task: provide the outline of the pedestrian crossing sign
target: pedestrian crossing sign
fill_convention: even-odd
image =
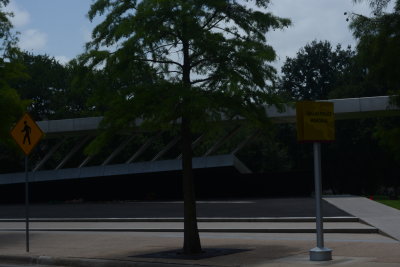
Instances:
[[[34,148],[39,142],[44,135],[43,131],[40,128],[27,112],[25,113],[21,119],[17,123],[11,131],[10,133],[13,138],[26,155],[29,155]]]

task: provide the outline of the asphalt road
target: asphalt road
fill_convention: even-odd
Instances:
[[[183,218],[183,203],[179,201],[175,202],[125,202],[103,203],[86,203],[30,204],[30,217],[33,218]],[[231,200],[201,201],[197,201],[197,217],[226,218],[280,217],[311,217],[315,216],[315,208],[314,199],[310,198],[284,198],[280,199],[253,199]],[[25,218],[25,205],[0,205],[0,219]],[[323,200],[323,214],[325,217],[346,216],[350,215]]]
[[[53,265],[54,266],[42,265],[18,265],[4,264],[0,264],[0,267],[57,267]],[[63,267],[61,266],[57,266],[59,267]]]

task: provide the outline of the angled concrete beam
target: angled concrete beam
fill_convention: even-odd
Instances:
[[[78,167],[79,168],[81,168],[87,165],[87,164],[94,156],[95,155],[91,155],[87,156],[84,160]]]
[[[245,139],[240,143],[239,144],[231,153],[231,154],[235,155],[237,153],[246,145],[250,142],[260,134],[260,131],[258,130],[256,131]]]
[[[61,140],[54,146],[52,148],[45,156],[35,167],[33,170],[33,172],[35,172],[39,170],[50,158],[64,142],[67,139],[65,138],[62,140]]]
[[[192,144],[192,149],[194,149],[199,143],[200,145],[200,143],[203,139],[205,135],[206,134],[203,134],[199,136]],[[181,159],[182,158],[182,154],[180,154],[177,158],[177,159]]]
[[[102,166],[104,166],[106,165],[120,153],[133,139],[134,137],[133,135],[128,138],[115,149],[110,155],[102,164]]]
[[[203,156],[204,157],[208,156],[219,148],[224,142],[228,140],[232,137],[237,134],[237,133],[241,127],[240,125],[238,126],[237,126],[227,134],[218,140]]]
[[[60,163],[55,169],[57,170],[62,168],[73,155],[90,139],[90,137],[89,135],[79,141],[71,150],[64,158]]]
[[[130,164],[131,163],[145,151],[154,141],[157,138],[161,135],[161,133],[157,133],[159,134],[154,135],[148,139],[148,141],[141,146],[134,154],[133,156],[126,161],[126,164]]]
[[[155,161],[162,157],[166,152],[170,149],[180,140],[180,136],[177,136],[167,144],[164,149],[163,149],[150,161]]]

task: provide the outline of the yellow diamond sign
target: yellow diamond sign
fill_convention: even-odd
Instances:
[[[44,134],[36,123],[30,116],[28,113],[25,113],[21,119],[17,123],[11,131],[11,135],[15,141],[20,147],[26,155],[29,155],[33,149],[38,143]]]
[[[335,120],[334,115],[334,106],[332,102],[320,102],[305,101],[296,103],[297,130],[298,141],[311,142],[327,142],[335,140],[335,128],[334,124]]]

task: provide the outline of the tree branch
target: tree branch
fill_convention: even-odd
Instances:
[[[156,63],[165,64],[173,64],[179,66],[181,68],[183,68],[183,65],[177,62],[170,60],[163,60],[147,59],[138,59],[141,61]]]
[[[226,16],[223,17],[215,22],[216,23],[212,23],[214,24],[206,29],[209,31],[214,28],[222,21],[226,18],[228,17]]]
[[[204,59],[201,59],[197,61],[190,65],[192,66],[189,67],[193,68],[197,67],[197,66],[206,61],[208,60],[206,58],[202,58]]]
[[[162,71],[155,73],[158,74],[164,74],[173,73],[177,73],[182,75],[182,72],[180,71],[176,71],[170,70],[172,71]]]
[[[208,78],[200,79],[198,79],[191,81],[191,85],[195,84],[200,83],[206,82],[211,80],[214,79],[214,76],[209,76]]]
[[[245,39],[244,37],[237,33],[235,33],[225,28],[221,28],[221,27],[216,26],[213,28],[219,29],[227,33],[231,34],[237,38],[238,38],[242,40],[246,41],[246,37]]]
[[[173,47],[172,46],[176,44],[174,43],[169,43],[167,44],[161,45],[157,47],[154,47],[153,49],[153,47],[146,51],[144,52],[146,53],[153,52],[160,49],[165,47],[169,46]],[[172,48],[168,49],[169,50]]]
[[[201,29],[205,29],[212,21],[216,16],[216,15],[219,13],[215,10],[213,14],[209,17],[209,20],[208,18],[202,27],[201,25]]]

